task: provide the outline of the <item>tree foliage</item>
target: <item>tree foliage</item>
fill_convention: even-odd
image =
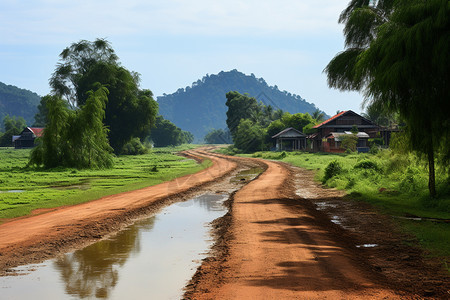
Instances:
[[[227,112],[227,123],[234,143],[237,148],[245,152],[268,149],[273,142],[272,136],[287,128],[291,127],[301,131],[305,129],[309,130],[318,122],[308,113],[299,113],[291,114],[278,109],[275,112],[271,106],[266,106],[260,102],[258,103],[255,98],[235,92],[230,92],[226,95],[228,100],[226,104],[229,108]],[[248,129],[251,125],[255,128],[252,130]]]
[[[225,129],[215,129],[213,130],[212,130],[206,135],[204,139],[207,144],[231,144],[232,140],[230,132],[228,129],[224,130]]]
[[[398,114],[394,112],[389,111],[379,103],[375,102],[366,106],[366,111],[361,115],[365,118],[379,125],[389,127],[399,123],[399,121]]]
[[[184,131],[179,128],[171,122],[165,119],[161,116],[157,116],[155,126],[151,132],[150,138],[153,142],[155,147],[175,146],[180,145],[186,143],[192,143],[193,139],[194,139],[193,135],[189,132]]]
[[[103,122],[105,114],[104,110],[107,100],[108,90],[104,87],[100,87],[95,91],[90,91],[85,105],[80,109],[75,111],[68,109],[64,100],[57,96],[52,96],[48,98],[46,103],[48,111],[47,122],[41,142],[33,149],[30,160],[31,165],[43,166],[46,168],[53,168],[58,166],[80,168],[107,168],[112,166],[112,157],[111,153],[112,149],[108,142],[107,135],[108,131]]]
[[[134,137],[138,137],[143,139],[150,134],[150,129],[155,123],[158,107],[158,103],[154,101],[152,92],[149,90],[140,90],[138,84],[139,78],[138,74],[131,72],[124,68],[117,65],[104,62],[97,62],[91,66],[90,70],[78,81],[78,105],[84,105],[87,93],[97,81],[107,86],[109,91],[108,102],[106,106],[106,116],[104,122],[106,126],[110,129],[109,138],[110,144],[118,155],[124,145]]]
[[[235,141],[237,129],[242,119],[251,119],[255,120],[259,113],[259,107],[256,99],[247,95],[243,95],[235,91],[226,93],[227,102],[226,100],[226,106],[228,107],[227,116],[226,122],[232,136]]]
[[[5,131],[2,135],[0,132],[0,147],[9,147],[13,146],[12,140],[12,136],[15,135],[19,135],[26,126],[26,121],[21,117],[17,117],[15,116],[11,117],[8,115],[6,115],[3,120],[3,126],[5,129]]]
[[[109,64],[118,65],[118,58],[109,42],[104,39],[97,39],[93,42],[82,40],[76,43],[72,43],[69,47],[65,48],[60,54],[60,61],[57,66],[49,81],[52,91],[67,101],[70,105],[73,108],[77,107],[80,96],[78,87],[80,79],[89,72],[92,67],[99,62],[104,62]]]
[[[450,55],[450,7],[447,0],[388,0],[382,1],[352,0],[346,10],[341,14],[340,21],[345,24],[344,34],[346,39],[346,50],[335,57],[326,68],[329,86],[345,90],[358,90],[364,92],[367,102],[384,108],[387,112],[396,113],[404,120],[412,149],[426,156],[429,168],[429,188],[431,196],[435,197],[435,161],[436,153],[447,165],[450,158],[450,102],[450,84]]]
[[[249,153],[251,152],[264,150],[265,146],[264,144],[265,134],[265,130],[258,124],[253,122],[249,119],[242,119],[238,126],[235,133],[234,142],[234,146],[245,153]]]
[[[312,113],[316,108],[313,104],[308,102],[300,96],[284,91],[279,90],[277,86],[269,86],[263,78],[257,78],[254,74],[248,75],[244,74],[236,70],[224,71],[215,74],[208,74],[201,79],[194,82],[189,86],[177,90],[176,92],[158,97],[158,101],[160,109],[160,114],[178,126],[193,133],[197,140],[201,140],[213,128],[223,128],[227,127],[226,120],[226,112],[227,110],[225,94],[231,91],[236,91],[243,95],[246,93],[261,102],[275,113],[278,109],[292,113],[302,112],[303,113],[307,112]]]
[[[92,90],[99,83],[107,87],[109,91],[104,124],[110,129],[108,139],[116,154],[120,154],[124,145],[134,137],[143,139],[150,134],[150,129],[155,123],[158,107],[151,90],[139,90],[139,74],[128,70],[119,64],[117,56],[109,43],[103,39],[98,39],[93,42],[83,40],[63,50],[60,56],[61,60],[51,78],[50,83],[53,93],[65,99],[73,109],[84,106],[89,96],[88,91]]]

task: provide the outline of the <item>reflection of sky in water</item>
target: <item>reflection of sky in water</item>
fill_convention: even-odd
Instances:
[[[207,194],[185,202],[181,202],[164,209],[157,215],[135,223],[108,240],[104,240],[82,249],[36,266],[26,266],[18,269],[25,270],[34,268],[38,269],[28,275],[15,277],[0,277],[0,299],[85,299],[98,298],[121,299],[179,299],[182,294],[182,289],[195,272],[198,262],[211,244],[205,224],[223,215],[226,211],[221,204],[226,196]]]

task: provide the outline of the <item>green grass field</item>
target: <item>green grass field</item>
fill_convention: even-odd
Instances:
[[[347,199],[351,200],[368,202],[375,206],[382,213],[394,216],[407,217],[415,216],[423,218],[432,218],[450,220],[450,179],[444,169],[439,167],[436,174],[438,195],[437,199],[430,198],[428,192],[428,175],[426,165],[414,155],[399,155],[388,150],[384,150],[375,155],[369,154],[327,154],[299,152],[258,152],[247,156],[268,159],[280,160],[293,165],[316,171],[316,180],[321,181],[327,186],[346,190],[348,194]],[[418,221],[399,219],[398,224],[406,231],[415,235],[421,243],[423,247],[431,251],[433,255],[441,257],[445,263],[449,263],[450,253],[450,223],[438,222],[427,220]],[[327,167],[332,161],[336,161],[339,167],[328,180],[324,180]]]
[[[31,150],[17,150],[9,148],[0,148],[0,220],[27,215],[35,208],[48,208],[66,205],[72,205],[96,199],[104,196],[137,189],[153,185],[185,175],[197,172],[211,164],[210,160],[199,164],[193,160],[183,158],[173,153],[195,147],[191,144],[179,147],[165,148],[155,148],[145,155],[129,156],[122,156],[114,158],[114,167],[110,169],[98,170],[81,170],[64,168],[47,170],[30,168],[26,167]]]

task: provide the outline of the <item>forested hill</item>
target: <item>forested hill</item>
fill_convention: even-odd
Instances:
[[[158,97],[159,108],[160,114],[177,125],[177,126],[194,134],[196,141],[202,140],[206,133],[212,129],[219,129],[226,128],[226,93],[232,91],[237,91],[240,93],[246,93],[267,105],[271,105],[275,110],[280,109],[291,113],[306,112],[312,113],[317,109],[314,104],[308,102],[299,96],[290,93],[286,91],[280,91],[277,86],[270,86],[261,78],[256,78],[254,74],[246,75],[236,70],[226,72],[223,71],[216,75],[207,75],[193,84],[189,87],[178,89],[175,93]]]
[[[3,124],[3,119],[7,114],[11,116],[23,117],[26,121],[27,125],[32,125],[34,121],[34,117],[37,111],[37,107],[40,102],[40,96],[35,93],[28,90],[17,88],[19,87],[3,84],[5,83],[0,82],[0,123]]]

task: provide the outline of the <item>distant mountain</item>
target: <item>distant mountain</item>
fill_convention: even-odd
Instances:
[[[243,94],[246,93],[267,105],[271,105],[275,110],[280,109],[287,112],[294,113],[312,113],[317,109],[315,105],[309,102],[297,95],[284,91],[280,91],[277,86],[270,86],[261,78],[256,78],[254,74],[246,75],[236,70],[226,72],[223,71],[216,75],[207,75],[193,84],[189,87],[179,89],[173,94],[157,97],[160,114],[175,124],[182,129],[189,131],[194,134],[196,141],[202,140],[206,133],[212,129],[221,129],[226,128],[226,94],[230,91],[237,91]]]
[[[11,116],[23,117],[25,119],[28,126],[32,125],[34,121],[34,116],[37,111],[37,107],[40,103],[41,97],[35,93],[28,90],[17,88],[19,87],[3,84],[5,83],[0,82],[0,122],[3,127],[3,118],[8,114]]]

